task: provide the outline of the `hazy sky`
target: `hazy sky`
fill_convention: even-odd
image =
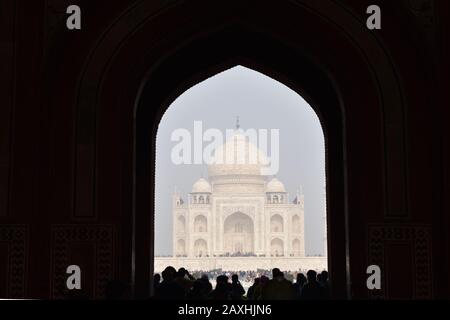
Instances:
[[[318,117],[305,100],[295,92],[284,85],[260,73],[241,66],[238,66],[218,74],[191,88],[178,97],[167,110],[163,117],[158,129],[156,157],[155,250],[156,255],[172,255],[172,210],[171,199],[175,186],[185,201],[193,183],[203,175],[207,179],[206,165],[174,165],[171,160],[171,150],[178,143],[171,140],[171,134],[175,129],[184,128],[190,131],[193,137],[194,121],[203,121],[203,130],[210,128],[220,129],[225,137],[225,130],[235,128],[236,116],[239,116],[241,128],[245,130],[250,128],[259,129],[279,129],[280,145],[280,168],[276,177],[283,182],[292,202],[297,189],[302,185],[305,197],[305,249],[307,255],[322,254],[323,250],[325,164],[324,137]]]

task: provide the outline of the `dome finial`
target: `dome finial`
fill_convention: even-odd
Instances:
[[[236,129],[239,129],[240,127],[239,120],[239,116],[236,116]]]

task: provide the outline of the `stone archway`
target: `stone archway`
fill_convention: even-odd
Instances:
[[[284,231],[284,225],[282,216],[278,214],[274,214],[270,219],[270,224],[271,232],[275,232],[275,233]]]
[[[207,218],[203,215],[199,214],[201,215],[197,215],[194,219],[194,232],[197,233],[207,232]]]
[[[277,238],[274,239],[273,238],[270,244],[271,246],[271,256],[275,257],[284,256],[284,243],[281,239]]]
[[[196,257],[200,257],[208,255],[208,246],[206,240],[202,239],[197,239],[194,243],[194,254]]]
[[[224,254],[229,255],[242,255],[252,253],[254,253],[254,227],[253,220],[247,215],[241,212],[235,212],[227,217],[224,222],[223,251]]]
[[[257,70],[287,85],[302,95],[318,113],[325,132],[327,159],[327,203],[332,203],[328,211],[330,268],[333,296],[342,298],[350,296],[350,284],[364,283],[361,277],[368,256],[350,253],[349,243],[364,243],[364,237],[358,229],[360,222],[357,214],[351,215],[349,208],[357,212],[361,211],[358,203],[351,203],[348,195],[374,190],[362,190],[354,179],[366,171],[376,192],[367,192],[380,207],[368,208],[367,216],[403,216],[407,214],[404,183],[405,160],[403,154],[404,147],[403,100],[398,77],[387,51],[374,35],[362,32],[361,22],[341,6],[333,1],[319,4],[288,1],[280,1],[276,6],[268,7],[263,4],[258,8],[259,16],[247,16],[244,3],[241,11],[230,5],[210,12],[220,12],[220,16],[197,14],[212,5],[205,1],[195,5],[182,3],[156,11],[148,3],[142,2],[132,7],[106,31],[85,64],[79,84],[77,108],[75,162],[77,168],[74,184],[76,197],[72,214],[75,219],[95,219],[97,207],[111,197],[96,198],[101,179],[106,180],[108,169],[98,173],[97,168],[109,168],[102,157],[97,157],[97,151],[105,147],[115,151],[116,166],[122,169],[125,188],[119,188],[126,226],[121,247],[131,263],[123,268],[136,286],[136,296],[147,296],[151,289],[151,276],[153,262],[153,219],[152,213],[153,169],[148,165],[155,161],[154,146],[157,124],[165,109],[184,90],[216,73],[238,64]],[[190,12],[196,23],[186,21],[186,28],[171,29],[164,21],[172,21],[179,11]],[[111,116],[121,119],[120,133],[108,116],[112,106],[119,111]],[[114,134],[130,143],[112,147],[108,142]],[[370,146],[384,146],[377,159],[369,158]],[[381,119],[370,123],[370,128],[358,124],[361,118]],[[373,169],[368,174],[365,165],[349,167],[348,163],[370,163]],[[356,137],[367,131],[371,132],[363,145]],[[159,38],[154,30],[171,30],[164,39]],[[271,22],[274,10],[280,16],[291,18]],[[351,84],[356,79],[361,85],[356,96]],[[360,152],[346,153],[349,145]],[[98,127],[97,118],[108,119]],[[323,36],[327,42],[316,41]],[[130,207],[134,217],[129,217]],[[154,123],[149,123],[148,119],[155,119]],[[318,32],[309,33],[312,28]],[[130,154],[128,158],[119,155]]]

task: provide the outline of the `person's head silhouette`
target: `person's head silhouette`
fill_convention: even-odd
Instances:
[[[308,282],[316,282],[316,279],[317,275],[316,271],[312,270],[310,270],[307,272],[307,276]]]
[[[164,281],[170,281],[174,279],[176,271],[172,266],[169,266],[165,268],[165,269],[162,273],[162,277]]]
[[[201,280],[205,281],[209,281],[209,278],[207,274],[202,274],[201,276]]]
[[[182,267],[178,269],[178,271],[180,274],[181,275],[184,277],[187,273],[187,270],[184,268]]]
[[[219,275],[216,279],[217,284],[227,284],[228,282],[228,277],[225,275]]]
[[[317,280],[318,282],[322,282],[322,274],[320,273],[318,274],[317,275]]]
[[[304,274],[302,273],[298,273],[296,279],[297,283],[302,284],[304,284],[306,282],[306,278]]]
[[[157,274],[154,274],[154,283],[157,284],[160,282],[161,277],[159,273],[155,273]]]
[[[273,268],[272,271],[272,276],[273,278],[277,278],[280,274],[281,272],[279,268]]]

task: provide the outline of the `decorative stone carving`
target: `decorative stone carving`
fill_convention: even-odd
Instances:
[[[382,271],[386,269],[385,256],[385,248],[388,241],[405,242],[409,242],[413,246],[414,276],[414,294],[413,298],[420,299],[428,299],[432,298],[431,257],[431,234],[428,226],[412,226],[395,225],[391,226],[369,226],[369,241],[368,245],[369,251],[369,265],[374,264],[379,266]],[[389,298],[384,286],[385,282],[383,271],[381,273],[382,279],[381,290],[373,290],[369,293],[372,298]]]
[[[6,242],[8,245],[8,252],[7,257],[0,257],[0,260],[7,261],[8,265],[7,270],[8,270],[7,279],[6,297],[11,298],[25,298],[25,280],[27,268],[27,262],[28,250],[27,246],[28,236],[28,227],[24,225],[0,225],[0,242]]]
[[[65,288],[65,284],[67,276],[66,271],[67,266],[71,264],[69,257],[70,247],[75,243],[87,243],[93,246],[96,254],[93,293],[93,298],[103,298],[105,289],[108,282],[113,279],[114,269],[114,236],[113,227],[109,225],[59,225],[52,228],[52,296],[53,298],[60,299],[64,298]]]

